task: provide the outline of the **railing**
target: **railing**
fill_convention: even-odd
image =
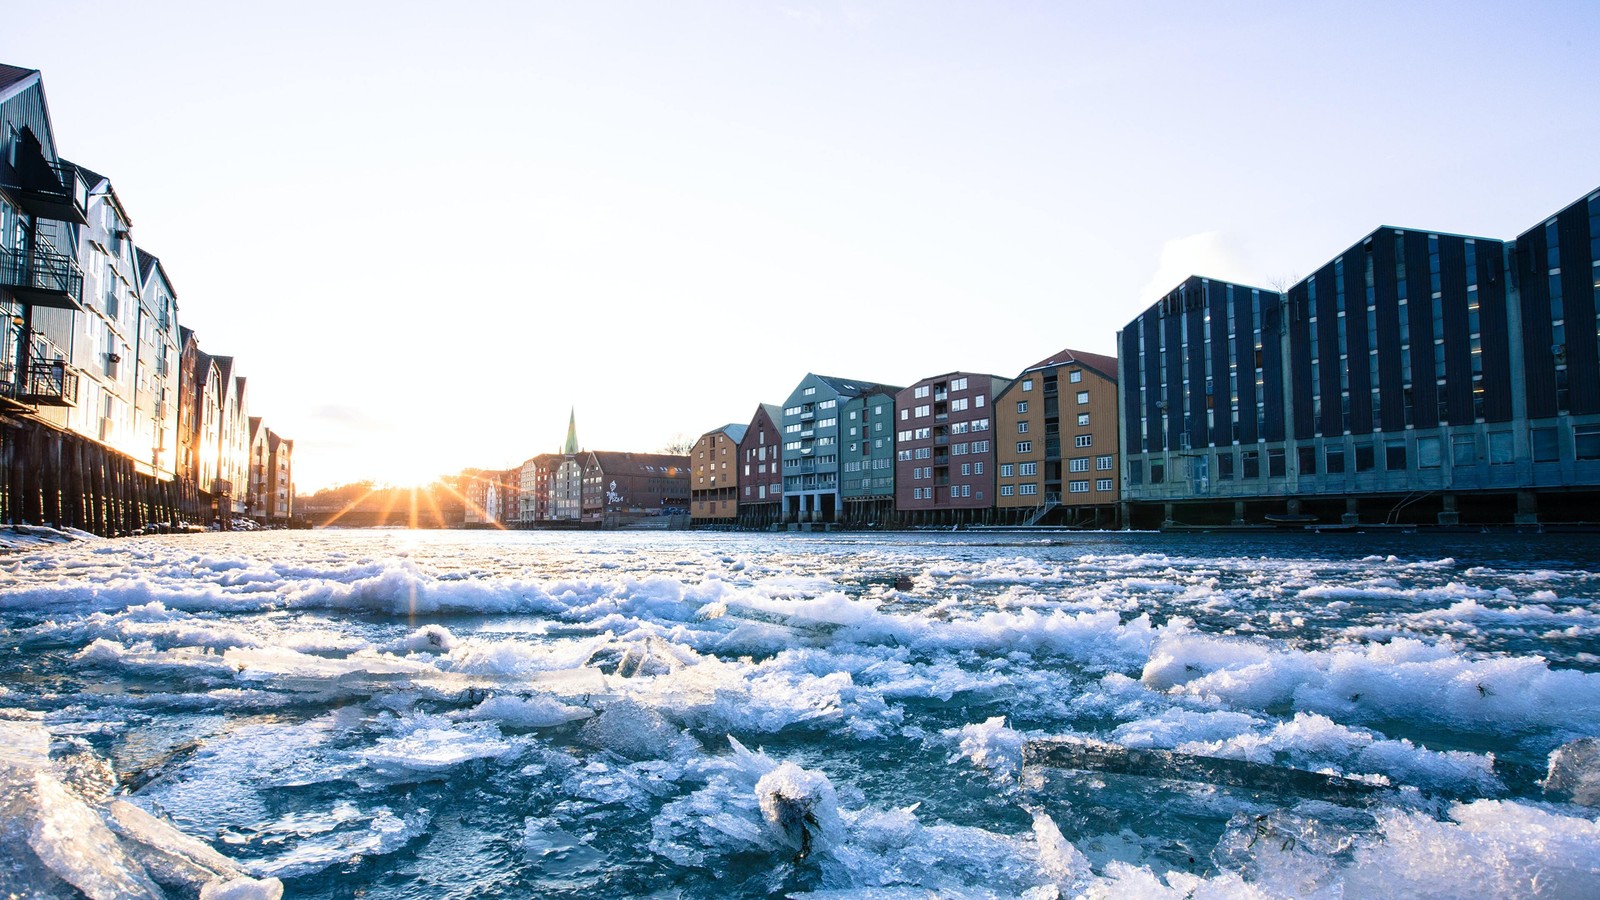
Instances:
[[[26,371],[20,379],[7,386],[7,392],[18,401],[38,405],[61,406],[76,406],[79,384],[79,374],[61,362],[36,360],[30,363]]]
[[[72,257],[54,252],[49,242],[44,242],[30,255],[25,252],[0,248],[0,286],[10,289],[24,303],[74,309],[81,305],[84,275],[81,269]]]
[[[10,186],[25,209],[42,218],[73,222],[80,225],[87,224],[87,209],[89,186],[75,166],[57,161],[53,163],[38,155],[33,166],[25,168],[32,173],[32,177],[25,176],[19,179],[22,183]]]

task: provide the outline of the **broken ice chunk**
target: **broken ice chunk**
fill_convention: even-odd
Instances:
[[[1600,806],[1600,738],[1586,737],[1562,745],[1549,755],[1548,773],[1543,785],[1547,794],[1586,806]]]

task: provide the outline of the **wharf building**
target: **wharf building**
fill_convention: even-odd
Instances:
[[[895,498],[896,473],[894,429],[897,393],[894,388],[874,386],[858,395],[843,401],[840,406],[840,495],[843,505],[842,523],[850,526],[869,527],[891,524],[896,519]]]
[[[900,389],[866,381],[844,379],[807,373],[787,399],[782,412],[783,522],[796,529],[823,528],[842,523],[844,510],[842,505],[840,443],[844,430],[840,424],[841,406],[851,400],[874,391],[892,394]]]
[[[262,417],[249,417],[249,446],[248,485],[246,491],[246,513],[251,520],[267,526],[290,527],[293,511],[292,476],[292,456],[293,442],[282,437],[264,424]]]
[[[700,436],[690,451],[692,475],[690,498],[691,525],[734,525],[738,517],[740,466],[739,446],[747,431],[748,425],[731,423]]]
[[[533,456],[519,466],[495,474],[496,508],[470,513],[486,520],[493,513],[495,527],[544,528],[655,528],[682,527],[688,523],[690,508],[690,456],[682,455],[582,450],[577,437],[575,410],[570,413],[567,434],[561,452]],[[474,495],[467,504],[469,512],[473,505]]]
[[[1012,384],[1011,380],[994,375],[957,371],[923,379],[897,393],[894,426],[894,491],[899,523],[906,526],[989,524],[996,522],[996,399]]]
[[[161,260],[132,241],[132,219],[109,179],[59,156],[39,71],[0,65],[0,522],[45,524],[110,534],[220,520],[226,526],[236,515],[254,515],[245,481],[250,466],[251,440],[244,381],[213,370],[178,322],[178,295]],[[190,398],[211,391],[216,413],[190,408]],[[203,466],[210,478],[197,480]]]
[[[746,428],[738,449],[740,463],[738,515],[737,525],[741,528],[765,529],[780,522],[783,517],[780,426],[783,408],[776,404],[761,403],[757,408]]]
[[[685,455],[603,451],[593,451],[586,454],[582,473],[581,522],[585,527],[610,528],[672,528],[687,526],[690,506],[690,457]]]
[[[1600,373],[1595,294],[1600,291],[1600,191],[1584,197],[1511,241],[1391,227],[1380,227],[1283,293],[1192,276],[1119,332],[1124,438],[1124,497],[1132,525],[1254,523],[1390,524],[1578,521],[1600,500]]]
[[[1119,470],[1118,358],[1072,349],[1064,349],[1026,368],[996,397],[994,416],[997,514],[1008,524],[1112,528],[1119,524]]]

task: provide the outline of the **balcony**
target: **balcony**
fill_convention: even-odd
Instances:
[[[25,210],[35,217],[87,225],[87,207],[89,187],[75,166],[45,159],[35,142],[32,147],[23,144],[18,147],[19,158],[14,170],[17,183],[5,186]]]
[[[56,252],[47,241],[42,243],[31,255],[25,252],[0,248],[0,288],[8,289],[23,304],[77,311],[82,310],[83,272],[73,258]]]
[[[947,391],[943,390],[936,390],[933,395],[933,399],[937,402],[942,402],[947,401],[949,395]]]
[[[6,386],[6,394],[18,402],[35,406],[74,407],[78,404],[79,376],[77,372],[61,362],[35,361],[30,363],[26,372],[20,381]]]

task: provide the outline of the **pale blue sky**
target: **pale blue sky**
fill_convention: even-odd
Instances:
[[[42,69],[62,153],[111,177],[133,217],[135,240],[164,259],[179,291],[182,318],[210,352],[235,355],[250,381],[253,411],[296,442],[302,488],[366,477],[406,482],[468,466],[503,467],[560,446],[571,405],[588,448],[644,450],[750,416],[759,401],[780,402],[806,371],[903,384],[956,368],[1008,375],[1064,346],[1110,353],[1116,330],[1191,271],[1258,284],[1304,275],[1382,223],[1508,238],[1600,183],[1600,4],[678,3],[174,3],[11,3],[0,20],[0,62]]]

